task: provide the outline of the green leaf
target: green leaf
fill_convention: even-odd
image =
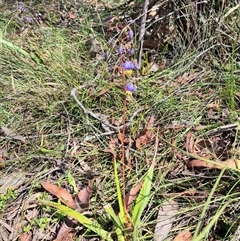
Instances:
[[[110,204],[106,204],[104,208],[106,212],[110,215],[112,222],[113,220],[114,226],[121,228],[122,230],[124,227],[119,218],[115,213],[111,205]]]
[[[21,48],[16,45],[14,45],[14,44],[10,42],[0,38],[0,43],[1,43],[7,46],[13,50],[18,52],[28,57],[30,57],[30,55],[25,51]]]
[[[132,216],[132,220],[134,227],[134,232],[133,234],[134,240],[137,240],[138,233],[139,229],[139,225],[141,221],[141,217],[143,212],[149,201],[153,175],[154,169],[154,165],[153,163],[150,167],[144,180],[144,182],[140,192],[137,198],[136,203],[133,209]]]
[[[121,222],[119,218],[115,213],[111,205],[110,204],[106,204],[104,208],[105,210],[109,215],[113,223],[116,230],[117,238],[118,236],[118,241],[124,241],[124,237],[122,232],[124,229],[125,228]]]
[[[68,180],[69,184],[73,187],[75,193],[78,193],[78,191],[75,180],[74,179],[70,172],[68,172]]]
[[[116,186],[117,192],[118,201],[120,213],[120,219],[122,222],[124,224],[126,220],[123,203],[121,191],[120,182],[118,176],[117,167],[117,163],[115,159],[114,160],[114,173]]]
[[[80,213],[62,204],[44,200],[41,200],[39,201],[45,205],[53,207],[67,215],[76,220],[86,227],[94,232],[103,238],[103,240],[112,241],[114,240],[110,237],[110,233],[104,230],[101,226],[97,221],[93,221]]]

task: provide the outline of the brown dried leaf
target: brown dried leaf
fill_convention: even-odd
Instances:
[[[220,169],[224,169],[226,166],[226,168],[235,169],[239,169],[240,171],[240,160],[238,159],[229,159],[225,161],[222,161],[220,164],[222,165],[218,165],[217,168]]]
[[[152,131],[148,131],[144,130],[144,131],[140,133],[139,137],[136,139],[135,143],[137,148],[139,149],[144,146],[148,143],[153,139],[154,135]]]
[[[60,199],[62,203],[63,203],[69,207],[70,207],[76,210],[77,206],[70,193],[65,190],[64,188],[56,186],[57,185],[49,183],[42,181],[40,183],[46,191],[47,191],[55,196]]]
[[[187,134],[186,138],[186,142],[185,146],[187,151],[190,153],[195,153],[195,145],[194,140],[192,136],[192,132],[190,130]]]
[[[123,133],[119,132],[117,135],[119,140],[120,140],[121,144],[122,143],[124,142],[124,138]]]
[[[68,238],[72,238],[74,231],[74,229],[70,227],[64,222],[59,230],[58,235],[57,233],[57,238],[53,241],[58,241],[73,240],[71,239],[66,239]]]
[[[12,139],[17,140],[23,143],[26,143],[26,138],[20,135],[18,135],[15,133],[10,129],[2,126],[1,128],[5,135]]]
[[[147,126],[139,135],[136,139],[135,142],[136,148],[140,149],[142,147],[149,143],[149,142],[153,140],[154,136],[154,134],[152,130],[154,122],[154,116],[151,116],[151,117],[148,122]]]
[[[152,128],[153,128],[155,118],[153,117],[155,116],[151,116],[148,122],[147,127],[148,130]]]
[[[109,91],[109,89],[102,89],[97,95],[97,97],[99,97],[103,95]]]
[[[209,103],[207,106],[207,108],[214,109],[214,110],[218,110],[220,105],[219,104],[219,103],[212,102],[214,103]]]
[[[21,241],[32,241],[32,235],[29,231],[28,233],[22,233],[19,238],[20,240]]]
[[[129,206],[135,199],[138,192],[141,188],[143,184],[143,182],[142,182],[138,184],[130,190],[130,191],[126,196],[126,205]]]
[[[210,169],[214,168],[221,169],[227,168],[234,169],[240,169],[240,160],[238,159],[229,159],[225,161],[221,161],[217,163],[219,164],[214,164],[208,163],[202,160],[194,159],[188,163],[188,167],[192,168],[195,167],[206,167]]]
[[[88,207],[89,206],[89,202],[92,191],[93,181],[94,180],[90,180],[88,186],[87,186],[80,191],[77,196],[76,199],[79,206],[78,211],[80,211],[80,210]]]
[[[174,241],[190,241],[192,240],[192,236],[190,231],[188,230],[184,230],[180,232],[179,232],[175,238],[174,237]]]
[[[202,160],[196,159],[192,160],[186,165],[191,168],[198,167],[206,167],[211,169],[212,168],[216,168],[216,165],[209,163],[206,162]]]
[[[168,202],[166,201],[165,201],[160,208],[158,213],[157,222],[154,233],[154,241],[163,241],[168,235],[171,229],[173,221],[174,221],[174,217],[177,213],[179,208],[178,203],[172,200]]]

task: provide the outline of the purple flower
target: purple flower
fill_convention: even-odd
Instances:
[[[131,48],[129,51],[130,56],[133,56],[134,54],[134,48]]]
[[[113,67],[109,67],[108,69],[109,73],[113,73],[113,69],[114,71]]]
[[[130,25],[134,23],[135,21],[132,19],[130,19],[129,22]]]
[[[31,23],[32,22],[32,18],[28,16],[26,18],[27,23]]]
[[[104,57],[105,61],[109,61],[108,60],[110,56],[108,51],[107,50],[104,54]]]
[[[132,61],[127,61],[122,64],[122,68],[125,70],[133,70],[134,69],[134,65]]]
[[[125,91],[127,92],[131,92],[132,93],[136,91],[137,87],[131,83],[128,83],[125,87]]]
[[[18,8],[21,12],[22,13],[26,10],[24,8],[21,4]]]
[[[123,54],[123,50],[124,51],[122,46],[120,46],[118,50],[119,55]]]
[[[132,40],[134,35],[134,33],[131,29],[128,33],[129,39]]]

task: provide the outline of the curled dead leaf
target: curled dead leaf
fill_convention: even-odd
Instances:
[[[41,181],[40,183],[44,189],[55,196],[60,199],[60,201],[69,207],[75,209],[77,208],[77,206],[75,202],[72,197],[72,195],[63,188],[62,187],[58,187],[57,185],[45,182],[46,181]]]
[[[197,159],[193,159],[195,160],[191,160],[187,165],[189,168],[200,167],[215,168],[215,165],[208,163],[205,161]]]
[[[191,153],[194,153],[195,151],[195,145],[194,140],[192,134],[192,133],[193,132],[189,131],[186,136],[186,142],[185,146],[187,151]]]
[[[236,169],[240,170],[240,160],[238,159],[229,159],[225,161],[219,161],[215,164],[211,163],[208,163],[207,161],[196,159],[192,160],[186,165],[191,168],[198,167],[205,167],[211,169],[215,168],[219,169],[223,170],[221,169],[227,168],[232,169]]]
[[[78,205],[78,211],[80,211],[80,210],[88,207],[89,206],[89,202],[92,191],[93,180],[90,180],[88,186],[84,187],[78,194],[76,198],[76,202]]]
[[[57,233],[57,238],[53,241],[62,241],[69,240],[69,241],[73,240],[73,236],[76,231],[71,227],[70,227],[64,222],[59,230],[58,235]]]
[[[126,203],[127,207],[134,201],[138,192],[141,188],[143,184],[143,182],[142,182],[138,184],[130,190],[130,191],[126,196]]]
[[[174,237],[174,241],[190,241],[192,240],[192,236],[190,231],[188,230],[184,230],[180,232],[179,232],[175,238]]]

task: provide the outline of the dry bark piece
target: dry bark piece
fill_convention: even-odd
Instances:
[[[25,183],[27,178],[26,177],[26,173],[19,170],[18,172],[15,172],[4,175],[0,180],[0,195],[5,195],[7,193],[8,189],[15,190],[17,189]]]

